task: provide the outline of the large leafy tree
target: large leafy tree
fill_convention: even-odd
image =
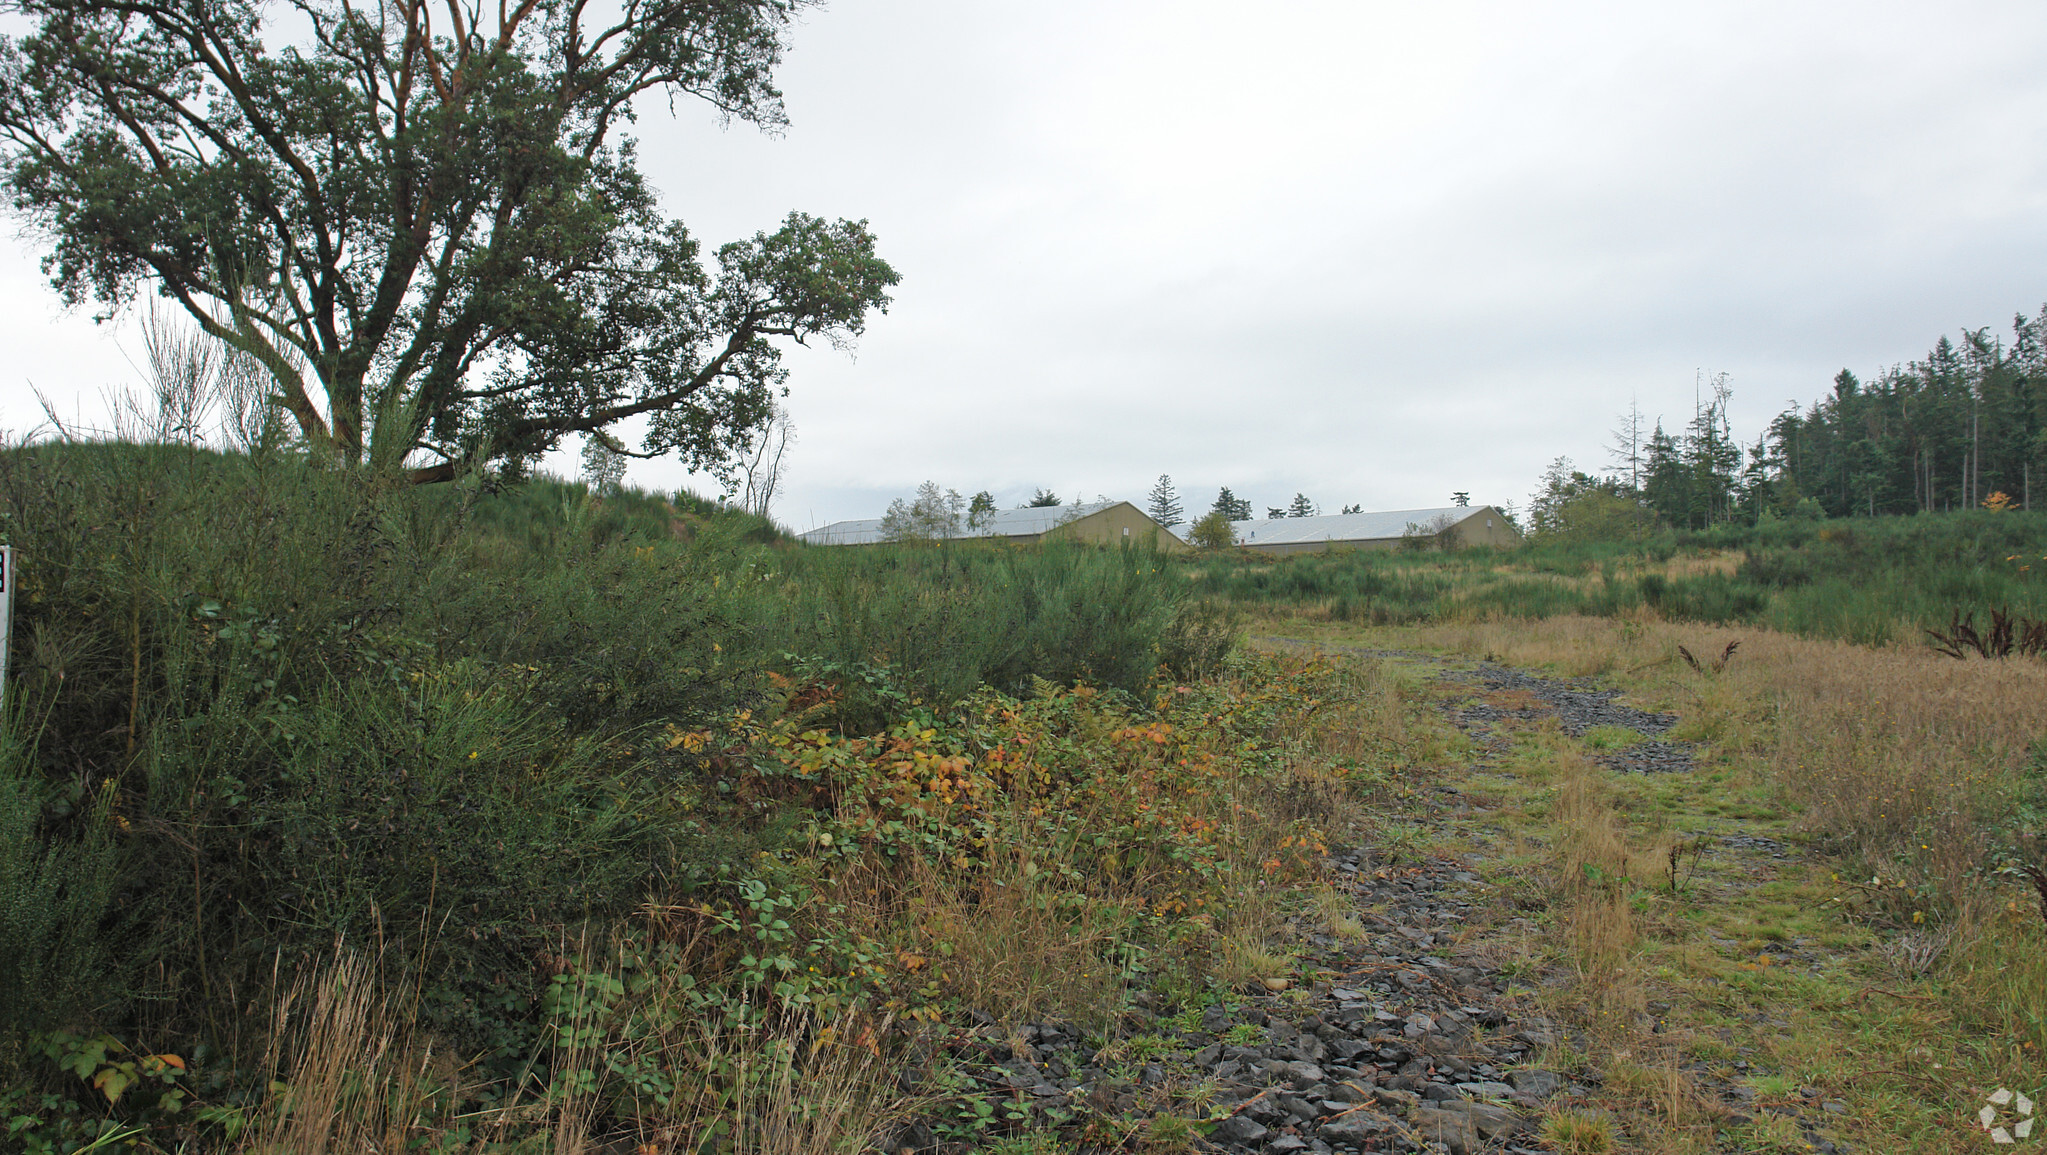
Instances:
[[[647,414],[645,453],[676,453],[694,466],[715,465],[764,423],[785,377],[777,341],[851,341],[897,280],[863,223],[791,214],[777,230],[718,248],[708,266],[695,238],[662,211],[622,130],[645,100],[699,98],[725,117],[775,129],[785,118],[772,78],[792,16],[812,0],[502,0],[0,0],[0,9],[35,22],[33,34],[0,42],[0,115],[5,181],[15,207],[47,242],[46,272],[68,303],[117,308],[150,282],[212,334],[259,361],[307,441],[348,462],[410,463],[423,481],[450,476],[465,461],[531,457],[574,435]]]

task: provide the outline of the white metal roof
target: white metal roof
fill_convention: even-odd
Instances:
[[[1029,507],[993,511],[981,526],[971,529],[962,523],[957,538],[1023,537],[1040,535],[1058,526],[1124,503],[1112,500],[1091,503],[1048,507]],[[876,518],[834,522],[799,535],[800,540],[815,545],[873,544],[886,540],[882,531],[883,519]]]
[[[1446,524],[1455,524],[1480,514],[1500,515],[1490,506],[1454,507],[1345,514],[1296,518],[1264,519],[1234,523],[1238,543],[1247,546],[1322,542],[1372,541],[1403,537],[1411,523],[1430,527],[1439,517],[1448,518]]]

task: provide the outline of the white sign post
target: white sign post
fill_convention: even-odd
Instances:
[[[4,717],[6,684],[8,668],[8,656],[11,639],[11,605],[16,579],[14,559],[11,546],[0,544],[0,717]]]

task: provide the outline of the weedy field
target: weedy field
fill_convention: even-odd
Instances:
[[[1465,945],[1507,951],[1529,990],[1571,1033],[1538,1061],[1578,1078],[1590,1116],[1552,1106],[1547,1134],[1557,1150],[1954,1152],[1993,1144],[1977,1113],[1989,1105],[2007,1130],[2024,1121],[2015,1108],[2047,1085],[2047,890],[2038,888],[2046,762],[2047,668],[2028,658],[1954,660],[1923,646],[1866,647],[1757,630],[1710,629],[1637,615],[1369,629],[1296,619],[1265,622],[1264,630],[1336,650],[1406,651],[1395,663],[1432,680],[1446,669],[1520,667],[1623,692],[1625,703],[1676,716],[1667,734],[1584,723],[1514,688],[1455,680],[1429,682],[1444,703],[1501,719],[1445,779],[1463,794],[1424,821],[1428,854],[1466,864],[1493,886],[1497,914],[1521,920],[1520,931],[1480,930]],[[1694,764],[1669,772],[1628,773],[1629,749],[1650,743],[1684,749]]]
[[[1346,551],[1281,558],[1244,551],[1195,558],[1186,563],[1197,594],[1253,609],[1303,613],[1375,626],[1475,619],[1540,619],[1558,615],[1611,616],[1647,611],[1664,620],[1763,627],[1803,637],[1838,639],[1876,645],[1920,642],[1925,629],[1951,627],[1956,612],[1967,612],[1986,630],[1992,610],[2035,621],[2047,619],[2047,513],[1979,510],[1948,514],[1826,521],[1786,520],[1694,531],[1659,530],[1628,540],[1536,539],[1516,549]]]
[[[1143,551],[932,544],[817,551],[709,502],[546,482],[416,488],[274,455],[224,456],[182,445],[52,444],[0,451],[0,526],[22,560],[0,781],[0,1113],[9,1146],[28,1151],[832,1152],[1274,1151],[1950,1151],[1985,1141],[1977,1110],[2012,1128],[2041,1083],[2047,1012],[2040,878],[2047,680],[2024,644],[2038,578],[2014,559],[2033,522],[1959,519],[1778,543],[1646,545],[1571,561],[1552,554],[1177,560]],[[1808,630],[1780,629],[1856,565],[1917,533],[1948,553],[1886,562],[1896,587]],[[1679,609],[1801,564],[1809,572],[1719,625]],[[1971,590],[1993,640],[1992,608],[2014,613],[2010,656],[1981,658],[1949,611]],[[1883,637],[1826,624],[1884,619]],[[1916,639],[1934,625],[1957,660]],[[1396,590],[1440,583],[1426,606]]]

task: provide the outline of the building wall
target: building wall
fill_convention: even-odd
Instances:
[[[1510,548],[1521,543],[1521,537],[1493,507],[1476,507],[1465,519],[1452,526],[1459,547],[1487,545],[1502,548]],[[1243,548],[1278,556],[1339,550],[1388,550],[1398,548],[1405,538],[1401,537],[1388,538],[1245,544]]]
[[[1167,552],[1179,552],[1191,548],[1171,532],[1161,527],[1148,515],[1130,503],[1123,502],[1056,528],[1044,537],[1063,537],[1100,544],[1128,544],[1160,549]]]
[[[1521,544],[1522,537],[1492,506],[1476,508],[1471,516],[1456,526],[1460,544],[1466,546],[1488,545],[1503,548],[1509,548]]]

